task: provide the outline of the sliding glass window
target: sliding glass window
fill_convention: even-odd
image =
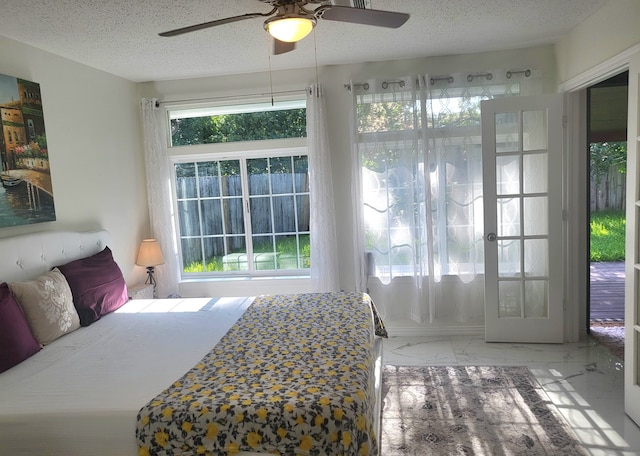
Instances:
[[[310,265],[309,194],[309,175],[306,142],[306,113],[303,100],[281,106],[235,106],[224,109],[183,109],[170,111],[171,145],[170,154],[174,162],[173,184],[176,204],[176,218],[182,264],[183,277],[222,276],[251,276],[308,275]]]

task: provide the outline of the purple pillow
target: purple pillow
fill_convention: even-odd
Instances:
[[[120,269],[113,259],[111,250],[106,246],[101,252],[86,258],[73,261],[65,265],[58,267],[67,280],[72,292],[74,304],[79,316],[81,326],[87,326],[100,319],[100,317],[117,309],[129,300],[126,284]]]
[[[41,347],[35,339],[30,329],[23,313],[18,303],[11,293],[10,289],[5,282],[0,285],[0,372],[3,372],[25,360],[40,350]]]

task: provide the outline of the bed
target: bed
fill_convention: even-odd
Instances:
[[[149,455],[234,454],[247,455],[282,454],[378,454],[380,429],[381,356],[383,328],[367,295],[359,293],[304,294],[250,297],[131,300],[113,310],[108,310],[88,325],[76,327],[74,322],[65,322],[75,329],[54,339],[16,365],[0,373],[0,447],[4,455]],[[0,281],[14,285],[57,270],[52,268],[103,254],[111,243],[107,231],[90,232],[44,232],[0,240]],[[359,312],[367,317],[344,317]]]

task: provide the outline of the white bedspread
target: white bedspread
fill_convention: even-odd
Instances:
[[[135,433],[137,412],[152,398],[192,367],[216,344],[252,302],[252,298],[134,300],[89,327],[82,328],[53,342],[31,358],[0,375],[0,455],[57,455],[64,456],[137,455]]]

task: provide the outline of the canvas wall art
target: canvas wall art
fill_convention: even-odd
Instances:
[[[6,75],[0,74],[0,157],[1,161],[0,178],[2,185],[0,189],[0,228],[52,221],[56,219],[43,110],[40,88],[38,83]]]

